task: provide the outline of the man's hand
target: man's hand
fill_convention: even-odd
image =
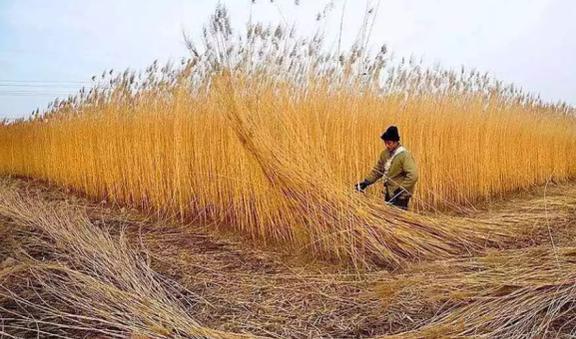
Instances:
[[[356,191],[361,192],[363,192],[370,184],[365,180],[356,184],[355,187]]]

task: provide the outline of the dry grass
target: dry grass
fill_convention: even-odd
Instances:
[[[122,235],[143,261],[149,264],[161,281],[173,281],[178,295],[186,295],[178,301],[187,314],[203,326],[229,332],[281,338],[322,337],[368,337],[404,331],[431,323],[435,314],[444,316],[482,295],[482,284],[493,286],[505,285],[506,271],[516,264],[527,274],[531,263],[537,264],[545,250],[532,252],[526,250],[488,254],[495,260],[472,258],[421,265],[393,275],[381,273],[358,274],[319,262],[315,264],[286,260],[287,253],[257,250],[238,239],[223,240],[220,234],[212,234],[210,225],[201,227],[160,220],[105,203],[85,200],[59,188],[22,180],[10,180],[21,196],[26,196],[43,206],[49,206],[61,216],[76,215],[80,210],[96,229],[105,230],[115,240]],[[491,207],[491,216],[508,215],[515,204],[522,213],[535,212],[532,219],[520,218],[522,227],[530,228],[534,220],[542,221],[543,210],[547,209],[551,234],[558,247],[568,247],[576,235],[574,207],[576,185],[549,185],[545,200],[540,190]],[[52,260],[55,250],[39,246],[35,233],[23,232],[19,224],[2,216],[0,262],[9,255],[17,258],[11,269],[23,260],[20,248],[37,259]],[[42,287],[18,283],[34,279],[25,271],[11,286],[30,302],[38,301],[34,293],[41,295],[48,304],[61,310],[64,306],[56,299],[48,298]],[[550,246],[548,231],[544,226],[542,236],[524,245],[535,243]],[[77,337],[81,331],[65,328],[57,332],[68,337]],[[477,275],[467,277],[466,262],[479,267]],[[0,305],[4,308],[22,310],[1,297]],[[537,280],[519,280],[522,286],[537,286]],[[55,332],[53,327],[39,324],[41,330]],[[8,317],[4,317],[4,325],[17,325]],[[37,319],[42,319],[34,308],[27,309]],[[536,260],[522,262],[531,252]],[[507,265],[505,257],[518,256]],[[534,269],[549,269],[543,262]],[[66,288],[61,293],[72,293],[76,289]],[[554,322],[550,331],[560,331]],[[368,292],[376,287],[381,295]],[[101,325],[93,324],[92,328],[99,329]],[[547,277],[536,273],[532,277]],[[385,298],[383,286],[388,286]],[[447,278],[450,271],[454,280]]]
[[[185,310],[185,303],[204,302],[196,296],[154,272],[144,258],[127,242],[121,229],[118,236],[113,236],[108,232],[93,225],[83,212],[73,206],[65,204],[51,204],[31,196],[23,196],[4,179],[0,188],[0,214],[11,221],[11,226],[19,226],[18,232],[23,232],[25,240],[10,255],[16,258],[17,262],[0,270],[0,309],[2,316],[2,334],[19,336],[40,335],[100,334],[109,337],[124,337],[129,336],[159,338],[172,335],[197,338],[210,337],[232,337],[236,335],[206,328],[197,323]]]
[[[10,190],[4,185],[0,187],[0,193],[9,197],[10,209],[4,200],[0,206],[0,224],[12,230],[10,236],[19,238],[12,247],[5,246],[7,238],[1,238],[0,264],[8,255],[18,259],[2,272],[0,304],[0,323],[5,325],[6,334],[22,336],[51,333],[67,337],[101,333],[107,336],[121,335],[139,329],[139,333],[161,330],[157,328],[142,329],[137,320],[148,317],[147,310],[128,310],[124,300],[103,299],[101,304],[87,303],[81,308],[64,301],[75,300],[81,291],[96,299],[95,287],[121,294],[107,275],[95,276],[101,272],[90,272],[89,276],[94,278],[89,285],[77,279],[60,280],[59,271],[53,271],[49,265],[39,261],[30,262],[30,266],[23,265],[30,253],[34,258],[66,263],[66,274],[83,276],[84,265],[70,265],[70,256],[77,255],[76,251],[70,250],[63,254],[50,241],[39,243],[37,234],[21,219],[7,218],[6,213],[23,204],[13,202],[22,199],[34,202],[40,208],[25,213],[38,213],[50,220],[54,211],[59,217],[85,221],[76,225],[81,229],[88,219],[94,233],[105,232],[115,241],[130,243],[129,252],[138,256],[145,272],[152,268],[158,281],[169,283],[165,291],[174,295],[178,302],[188,315],[198,322],[223,331],[281,338],[366,336],[372,333],[383,333],[387,325],[385,319],[380,319],[380,304],[363,296],[371,281],[370,277],[340,271],[335,267],[318,266],[290,267],[278,259],[278,253],[260,252],[239,243],[223,240],[208,233],[209,227],[193,228],[136,214],[122,208],[80,199],[64,190],[56,191],[41,184],[20,180],[4,179],[3,184],[10,183]],[[127,314],[120,325],[113,316],[121,306],[122,311],[144,312],[141,314]],[[89,318],[69,325],[70,317],[90,314]],[[51,322],[45,319],[68,312],[68,316]],[[101,248],[100,242],[96,236],[91,246]],[[18,276],[13,272],[18,266],[23,268]],[[154,332],[153,337],[162,337],[164,332]],[[154,300],[144,299],[140,303],[149,304]],[[141,288],[146,290],[145,281],[140,281]],[[171,334],[183,333],[181,328]],[[134,318],[135,324],[125,322]],[[84,236],[85,232],[75,231]]]
[[[432,263],[418,267],[379,284],[377,293],[389,307],[412,313],[429,313],[433,310],[436,315],[431,319],[424,321],[424,325],[416,330],[400,333],[397,337],[435,337],[442,336],[455,337],[466,336],[520,338],[575,334],[576,330],[576,315],[573,310],[576,299],[576,249],[572,247],[551,248],[550,246],[520,250],[493,252],[482,257],[457,259]]]

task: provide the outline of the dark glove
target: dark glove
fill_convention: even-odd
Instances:
[[[395,200],[404,200],[408,199],[409,196],[408,195],[403,193],[403,189],[401,188],[397,188],[393,193],[393,197],[395,197]]]
[[[370,185],[365,179],[364,181],[357,183],[355,186],[356,191],[361,192],[362,192]]]

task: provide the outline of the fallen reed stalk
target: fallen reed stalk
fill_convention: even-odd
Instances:
[[[97,333],[110,337],[140,336],[150,338],[162,338],[167,336],[201,338],[207,337],[226,338],[242,336],[206,328],[197,323],[186,311],[186,303],[203,302],[200,298],[183,289],[176,283],[160,276],[151,269],[145,259],[126,241],[121,230],[117,237],[93,225],[87,217],[73,206],[49,204],[32,196],[23,196],[1,181],[0,215],[7,217],[33,237],[27,240],[27,251],[17,254],[20,258],[18,264],[0,271],[0,311],[3,331],[19,335],[52,335],[61,336],[67,333]],[[33,257],[28,253],[34,253],[37,257]]]
[[[522,250],[494,252],[482,257],[470,258],[461,258],[426,264],[379,283],[376,288],[376,292],[386,306],[399,312],[403,309],[412,313],[419,312],[437,315],[431,319],[423,320],[420,327],[410,331],[399,333],[396,337],[421,338],[434,336],[462,337],[460,336],[517,338],[564,335],[573,335],[576,330],[576,315],[574,308],[576,301],[576,248],[570,247],[551,248],[547,246]]]

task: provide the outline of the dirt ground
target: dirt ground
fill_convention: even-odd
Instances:
[[[215,232],[212,227],[168,221],[104,202],[96,202],[74,192],[39,181],[20,179],[12,179],[23,193],[32,193],[45,200],[65,202],[82,207],[94,224],[107,229],[112,233],[124,230],[157,272],[176,281],[188,290],[201,297],[204,302],[191,305],[188,310],[198,322],[211,328],[268,337],[326,337],[347,338],[368,337],[391,333],[416,327],[426,318],[425,314],[387,309],[371,291],[374,284],[382,281],[389,273],[385,271],[360,274],[330,264],[290,258],[290,254],[256,246],[240,238]],[[516,246],[547,244],[555,246],[573,245],[576,238],[576,183],[549,185],[509,196],[504,200],[487,203],[473,211],[465,212],[466,216],[477,218],[495,218],[532,227],[537,224],[547,226],[535,228],[534,235],[530,241]],[[0,269],[13,263],[10,252],[16,248],[16,240],[10,238],[10,220],[0,216],[0,238],[3,246],[0,252]]]

